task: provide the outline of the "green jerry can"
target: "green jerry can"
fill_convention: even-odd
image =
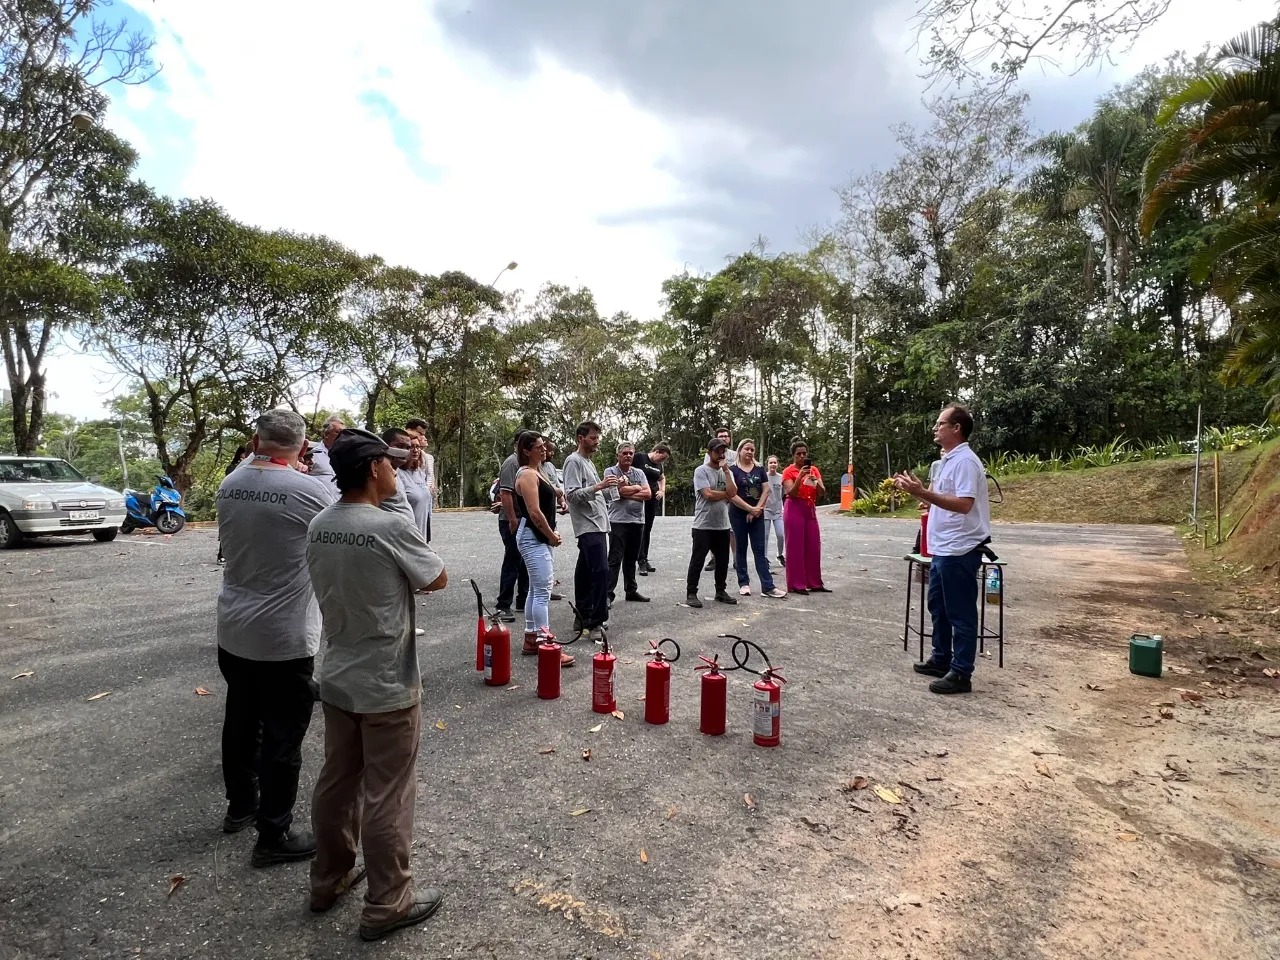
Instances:
[[[1159,678],[1162,673],[1163,638],[1159,635],[1133,634],[1129,642],[1129,670],[1134,674]]]

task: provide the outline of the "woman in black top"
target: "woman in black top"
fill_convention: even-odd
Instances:
[[[556,528],[557,489],[543,476],[541,468],[547,454],[543,435],[529,430],[517,441],[516,454],[520,466],[514,488],[516,514],[520,518],[516,533],[517,546],[529,574],[529,590],[525,607],[525,628],[522,652],[528,655],[536,654],[539,640],[544,637],[553,638],[549,625],[549,605],[553,574],[552,548],[562,543]],[[562,666],[572,666],[574,657],[562,653]]]

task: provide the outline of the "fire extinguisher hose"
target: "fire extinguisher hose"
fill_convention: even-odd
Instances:
[[[665,638],[656,641],[651,639],[649,642],[650,649],[645,655],[655,657],[655,662],[663,662],[674,663],[680,659],[681,649],[678,643],[673,638]],[[662,651],[662,647],[669,643],[674,650],[674,656],[668,655]]]
[[[778,672],[779,668],[773,666],[766,653],[761,647],[753,642],[734,635],[724,634],[720,638],[732,639],[735,641],[731,648],[731,656],[736,666],[722,669],[726,671],[740,669],[767,679],[776,679],[784,683],[787,681]],[[765,664],[765,670],[758,670],[750,666],[751,654],[752,650],[758,652]]]

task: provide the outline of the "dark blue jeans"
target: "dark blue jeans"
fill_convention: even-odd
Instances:
[[[977,649],[977,614],[978,590],[977,575],[981,560],[981,549],[976,549],[964,555],[932,557],[928,584],[927,601],[932,620],[932,662],[967,677],[973,674]]]
[[[604,623],[608,617],[608,605],[607,598],[610,576],[608,557],[607,536],[604,532],[590,532],[577,536],[578,556],[575,572],[575,598],[583,629],[591,629]]]
[[[497,607],[503,609],[511,609],[514,595],[516,608],[524,608],[529,588],[529,576],[518,546],[516,538],[518,524],[514,527],[509,527],[505,516],[500,515],[498,522],[499,533],[504,546],[504,550],[500,576],[500,587],[496,602]]]
[[[735,540],[734,566],[739,587],[750,583],[747,565],[747,551],[749,546],[753,554],[762,592],[767,593],[772,591],[775,587],[769,568],[766,548],[769,520],[762,517],[749,521],[745,512],[730,505],[729,516],[732,530]]]

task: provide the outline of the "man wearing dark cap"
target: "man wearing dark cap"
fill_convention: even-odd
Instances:
[[[702,565],[708,553],[712,553],[717,601],[734,605],[738,601],[727,592],[727,573],[730,549],[730,524],[727,502],[737,495],[737,487],[726,455],[728,442],[718,437],[709,442],[707,448],[707,462],[695,469],[693,480],[695,495],[693,527],[692,531],[693,549],[687,576],[687,606],[700,608],[704,605],[697,595]]]
[[[327,481],[305,475],[295,468],[305,441],[306,422],[296,412],[283,409],[266,411],[257,419],[250,457],[222,481],[215,498],[225,566],[217,603],[218,663],[227,685],[222,742],[222,765],[228,805],[222,830],[233,834],[255,823],[259,834],[251,858],[255,868],[311,858],[316,845],[310,831],[296,829],[292,822],[302,760],[302,744],[314,710],[313,666],[321,635],[320,613],[305,566],[308,524],[334,500],[335,490]]]
[[[404,511],[378,508],[397,491],[397,465],[408,453],[363,430],[345,429],[334,442],[329,455],[341,497],[310,524],[307,560],[313,586],[323,616],[325,655],[320,674],[320,692],[325,718],[325,760],[314,790],[312,813],[317,853],[311,869],[311,909],[322,913],[367,874],[368,882],[359,931],[364,940],[377,940],[398,929],[424,921],[438,910],[443,896],[437,889],[416,889],[410,867],[421,716],[421,678],[416,651],[414,592],[442,590],[448,581],[443,564]],[[364,867],[356,865],[357,846],[363,844]]]

